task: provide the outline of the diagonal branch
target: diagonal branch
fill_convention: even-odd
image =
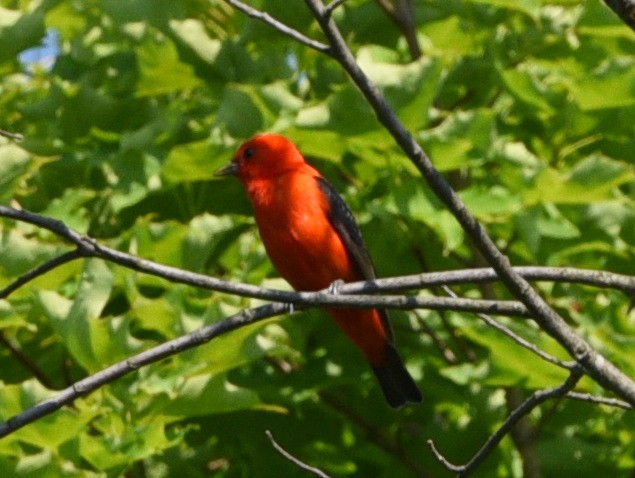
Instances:
[[[0,129],[0,137],[4,137],[15,141],[22,141],[24,138],[22,134],[8,131],[3,129]]]
[[[46,262],[22,275],[5,287],[0,290],[0,299],[8,297],[12,293],[27,283],[68,262],[83,257],[83,254],[77,249],[65,253]]]
[[[324,472],[303,462],[286,451],[282,446],[277,443],[272,434],[269,430],[266,430],[266,435],[270,441],[273,447],[285,458],[300,468],[311,473],[316,476],[320,478],[330,478]]]
[[[544,360],[560,367],[571,370],[577,366],[576,362],[564,362],[549,354],[543,351],[538,347],[517,334],[507,327],[499,323],[487,314],[483,313],[477,313],[478,316],[489,326],[495,329],[504,335],[508,336],[519,345],[532,352]],[[442,287],[450,297],[457,299],[459,297],[453,291],[446,286]]]
[[[635,0],[604,0],[607,5],[619,16],[622,21],[628,25],[631,29],[635,30]]]
[[[217,337],[241,327],[261,321],[274,316],[290,312],[290,305],[281,303],[274,303],[250,309],[246,309],[228,318],[203,327],[191,333],[166,342],[129,358],[75,383],[48,399],[0,424],[0,438],[5,436],[44,416],[48,415],[96,389],[144,366],[206,343]]]
[[[327,55],[331,56],[332,54],[329,46],[312,39],[272,17],[272,16],[265,12],[256,9],[238,0],[224,0],[229,4],[236,9],[241,11],[251,17],[259,20],[269,25],[287,35],[300,43]]]
[[[483,256],[493,268],[512,294],[524,303],[540,326],[560,343],[568,352],[596,381],[626,400],[635,405],[635,382],[599,353],[573,330],[558,313],[554,311],[526,280],[514,271],[508,259],[497,247],[482,226],[468,210],[458,195],[441,174],[436,169],[429,158],[398,118],[378,89],[362,71],[332,18],[325,13],[325,8],[321,0],[305,0],[329,40],[335,59],[339,62],[362,92],[374,110],[378,119],[391,134],[426,180],[434,192],[456,218]]]
[[[570,375],[564,383],[557,387],[549,389],[537,391],[525,400],[522,404],[512,411],[503,424],[488,439],[478,452],[464,465],[455,465],[449,462],[436,448],[432,440],[427,441],[433,453],[440,462],[449,470],[456,473],[458,477],[462,477],[467,476],[487,458],[491,454],[506,435],[507,435],[520,419],[526,416],[535,408],[546,400],[564,396],[573,389],[584,374],[583,370],[579,366],[571,371]]]

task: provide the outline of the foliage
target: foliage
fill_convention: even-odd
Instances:
[[[0,142],[0,201],[56,218],[110,246],[158,262],[237,281],[281,287],[258,238],[244,193],[236,182],[213,180],[213,172],[228,161],[239,142],[260,131],[282,131],[341,190],[358,218],[381,276],[483,265],[454,219],[440,206],[336,63],[218,1],[6,0],[0,10],[0,127],[24,134],[22,143]],[[306,476],[272,449],[264,430],[301,459],[335,476],[443,476],[442,468],[425,445],[428,438],[454,463],[468,460],[506,416],[512,392],[528,393],[562,383],[562,372],[515,345],[471,315],[392,312],[400,350],[425,392],[425,404],[396,412],[387,408],[365,362],[320,311],[303,313],[235,331],[206,345],[143,369],[0,441],[1,476]],[[635,166],[635,66],[633,33],[598,1],[417,1],[416,23],[423,56],[413,61],[401,33],[374,1],[350,0],[333,12],[360,64],[513,263],[594,268],[629,274],[635,269]],[[0,301],[0,418],[7,419],[77,380],[141,350],[223,318],[255,301],[196,290],[93,259],[65,264]],[[544,475],[631,476],[635,457],[634,417],[628,412],[570,401],[546,404],[529,417],[539,430],[532,450]],[[540,291],[591,343],[634,377],[635,326],[628,296],[576,285],[540,284]],[[4,219],[0,226],[0,286],[69,248],[49,233]],[[300,31],[322,39],[304,3],[262,0],[250,3]],[[507,439],[477,473],[481,476],[521,476],[524,455]],[[59,34],[59,50],[49,64],[20,61],[19,53],[40,44],[46,31]],[[502,319],[515,331],[562,359],[566,354],[532,323]],[[502,286],[461,289],[468,296],[508,297]],[[601,394],[601,387],[586,378],[577,390]],[[448,344],[445,355],[433,337]]]

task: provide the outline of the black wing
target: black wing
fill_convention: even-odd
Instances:
[[[368,280],[375,279],[376,275],[373,263],[359,228],[352,213],[343,199],[332,185],[324,177],[316,177],[319,186],[323,193],[327,196],[330,208],[328,214],[328,219],[338,233],[344,244],[356,270],[361,279]],[[393,343],[393,332],[386,313],[383,309],[378,309],[388,336],[390,342]]]

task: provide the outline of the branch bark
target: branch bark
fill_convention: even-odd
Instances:
[[[526,416],[535,408],[548,399],[562,397],[572,390],[584,374],[582,369],[579,367],[571,371],[570,375],[564,383],[557,387],[535,392],[520,405],[512,411],[501,427],[492,434],[481,448],[472,458],[469,462],[464,465],[454,465],[439,452],[436,448],[433,441],[429,439],[428,443],[437,459],[449,470],[456,473],[458,477],[467,477],[475,469],[491,454],[501,441],[521,419]]]
[[[555,312],[524,278],[514,271],[508,259],[498,248],[482,226],[468,210],[458,195],[441,174],[436,169],[427,155],[396,116],[379,90],[362,71],[332,18],[326,14],[324,4],[319,0],[304,0],[307,4],[329,41],[333,55],[367,99],[379,120],[418,169],[434,192],[456,218],[483,256],[493,268],[512,294],[525,305],[541,328],[557,340],[577,362],[581,364],[592,378],[630,403],[635,405],[635,382],[607,359],[600,354],[568,325],[560,315]]]
[[[217,337],[241,327],[261,321],[274,316],[290,312],[290,305],[280,303],[274,303],[250,309],[246,309],[228,318],[203,327],[189,334],[182,336],[140,353],[77,382],[48,399],[0,424],[0,438],[5,436],[63,407],[72,403],[77,399],[109,383],[142,367],[208,342]]]
[[[605,0],[605,2],[620,18],[625,24],[635,31],[635,0]]]

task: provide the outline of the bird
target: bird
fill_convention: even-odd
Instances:
[[[359,228],[350,209],[331,183],[306,161],[294,143],[282,135],[264,132],[244,142],[237,150],[230,163],[215,172],[217,176],[235,176],[243,185],[252,206],[256,224],[267,254],[278,273],[297,291],[314,291],[326,289],[337,283],[375,279],[377,274]],[[370,364],[389,405],[394,408],[422,401],[422,393],[406,368],[395,347],[393,331],[386,311],[378,308],[359,309],[345,308],[326,308],[327,313],[359,349]]]

